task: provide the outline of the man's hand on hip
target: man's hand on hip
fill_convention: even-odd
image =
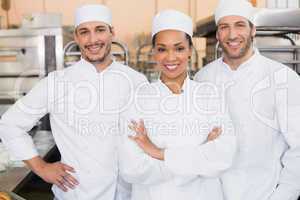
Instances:
[[[80,184],[79,183],[74,177],[71,173],[75,173],[75,170],[71,167],[67,165],[60,162],[50,163],[45,162],[41,157],[38,156],[28,160],[23,161],[28,165],[31,170],[39,176],[45,181],[49,183],[54,184],[64,191],[66,192],[69,189],[74,189],[76,185]]]

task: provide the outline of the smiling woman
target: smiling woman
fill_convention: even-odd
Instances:
[[[192,53],[192,50],[186,35],[187,34],[181,31],[171,30],[166,30],[160,32],[155,35],[154,48],[154,58],[158,65],[158,67],[161,72],[161,78],[160,76],[161,81],[165,83],[174,93],[180,93],[183,83],[187,76],[187,68],[189,59]]]
[[[160,13],[155,17],[153,21],[152,34],[152,41],[154,52],[154,58],[161,73],[160,80],[173,92],[177,94],[181,92],[181,88],[187,76],[187,71],[189,59],[192,53],[192,39],[193,27],[191,18],[180,12],[171,10],[167,10]],[[170,17],[174,17],[173,19]]]
[[[219,102],[212,102],[204,98],[204,91],[213,92],[205,89],[207,87],[189,79],[187,72],[187,68],[192,46],[191,39],[193,30],[191,17],[174,10],[165,10],[156,15],[153,21],[152,36],[154,58],[161,73],[160,79],[156,82],[139,89],[136,93],[135,104],[121,115],[121,122],[122,132],[127,133],[119,146],[120,173],[128,182],[133,183],[132,200],[148,199],[163,200],[202,199],[217,200],[222,199],[221,187],[217,179],[212,178],[206,179],[202,176],[216,176],[222,171],[229,167],[235,151],[235,137],[231,128],[227,113],[222,113],[217,109],[213,111],[208,105],[219,106]],[[171,169],[168,165],[172,159],[167,156],[165,162],[161,162],[165,156],[165,149],[180,149],[184,146],[188,147],[197,146],[204,150],[196,157],[202,165],[194,166],[199,173],[194,175],[175,169]],[[220,128],[212,129],[223,124],[221,133]],[[187,153],[184,157],[191,157]]]

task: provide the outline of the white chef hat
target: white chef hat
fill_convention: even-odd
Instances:
[[[103,22],[109,25],[110,26],[112,26],[112,17],[110,9],[108,7],[98,4],[88,4],[90,5],[85,5],[78,8],[77,9],[75,13],[75,27],[76,27],[81,24],[86,22],[97,21]]]
[[[231,15],[237,16],[241,16],[247,19],[252,23],[254,24],[254,15],[256,10],[249,1],[245,0],[220,0],[219,4],[216,9],[215,12],[215,21],[217,25],[219,21],[219,20],[224,17],[227,16],[233,16]]]
[[[165,10],[160,12],[154,17],[152,25],[152,37],[157,33],[164,30],[175,30],[182,31],[186,33],[190,36],[192,37],[193,33],[193,25],[192,20],[190,17],[183,13],[175,10]]]

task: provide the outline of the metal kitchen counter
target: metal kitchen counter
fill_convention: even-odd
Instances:
[[[0,191],[10,191],[8,192],[14,191],[15,188],[29,175],[31,171],[25,167],[16,167],[14,168],[10,168],[0,174]]]
[[[31,179],[34,174],[31,171],[31,170],[26,167],[8,167],[4,172],[0,172],[0,191],[14,192],[18,192],[19,189],[30,179]],[[43,153],[41,152],[40,154],[46,161],[51,157],[53,153],[57,151],[55,144],[54,144],[50,146],[48,150]]]

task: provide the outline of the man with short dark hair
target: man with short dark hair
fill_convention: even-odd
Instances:
[[[12,155],[18,160],[22,160],[39,176],[47,182],[54,184],[53,189],[56,199],[61,200],[112,200],[117,197],[118,171],[117,139],[118,133],[118,120],[120,111],[130,104],[133,90],[138,84],[147,82],[145,77],[132,69],[113,60],[111,53],[111,45],[115,33],[111,23],[111,12],[107,7],[100,5],[86,5],[76,9],[74,37],[80,48],[82,59],[66,69],[51,73],[37,84],[27,95],[22,98],[3,115],[0,124],[0,136]],[[57,146],[61,154],[61,162],[51,163],[45,162],[38,154],[31,138],[27,133],[36,123],[42,117],[49,112],[52,132]]]
[[[255,10],[250,3],[245,0],[225,0],[220,2],[215,13],[217,28],[216,36],[223,51],[223,56],[205,67],[196,74],[195,81],[207,81],[217,85],[220,90],[220,100],[224,99],[236,128],[239,150],[236,155],[234,165],[221,176],[222,183],[226,200],[297,200],[300,193],[300,100],[300,80],[297,74],[289,68],[275,61],[262,56],[253,46],[253,41],[256,31],[253,16]]]

